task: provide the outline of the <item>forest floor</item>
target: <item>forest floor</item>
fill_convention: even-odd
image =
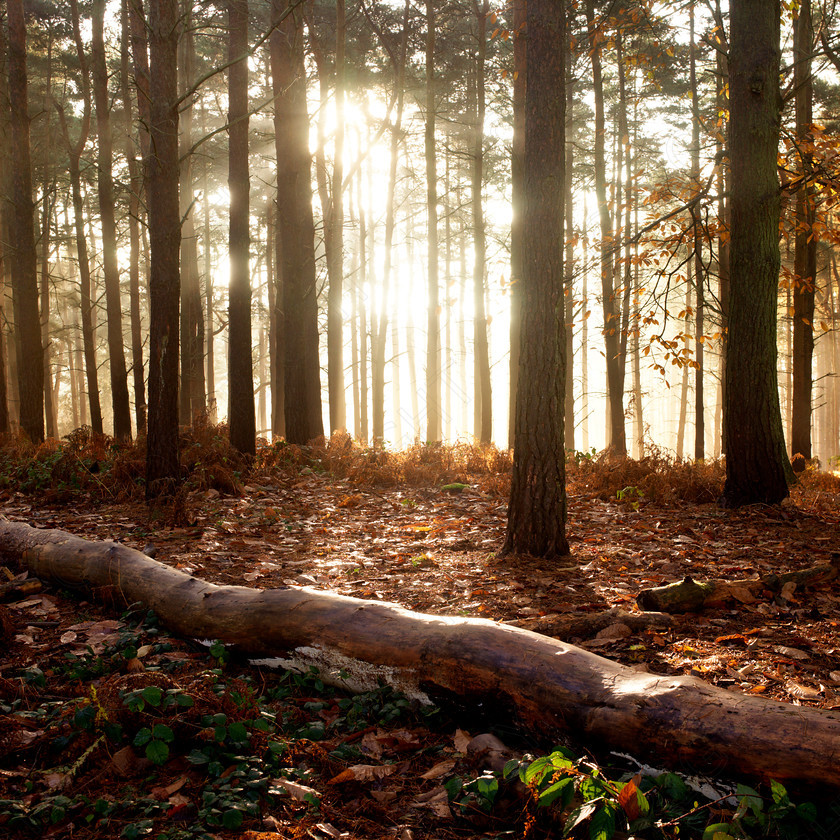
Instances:
[[[113,539],[208,581],[264,588],[301,584],[367,599],[390,601],[420,612],[493,619],[551,635],[570,615],[584,616],[617,607],[633,612],[638,591],[682,579],[747,579],[825,564],[840,551],[840,479],[810,470],[785,504],[724,511],[715,505],[720,466],[610,464],[583,457],[570,461],[568,537],[572,556],[551,563],[527,557],[497,557],[504,537],[507,502],[504,457],[494,452],[474,474],[464,464],[413,474],[375,470],[376,456],[369,454],[363,471],[325,453],[323,458],[287,458],[226,481],[235,492],[222,492],[207,481],[183,496],[174,519],[131,498],[121,501],[70,492],[25,494],[10,483],[1,498],[4,516],[40,527],[60,528],[92,540]],[[282,785],[268,778],[280,806],[261,810],[261,824],[243,804],[209,808],[198,770],[183,754],[136,766],[144,743],[137,720],[127,721],[111,710],[134,740],[129,761],[123,748],[93,741],[100,725],[78,720],[81,710],[108,707],[100,698],[108,684],[148,690],[150,674],[187,667],[177,684],[200,696],[199,677],[227,657],[190,641],[170,639],[115,610],[52,588],[0,606],[4,636],[0,666],[0,831],[60,837],[211,836],[233,829],[246,837],[465,837],[543,835],[521,802],[510,814],[488,815],[471,800],[455,808],[451,779],[468,780],[481,772],[465,748],[471,737],[489,729],[521,750],[549,747],[523,741],[514,721],[464,721],[443,713],[435,724],[385,694],[348,723],[347,702],[335,698],[314,674],[304,680],[236,664],[236,678],[293,707],[293,761]],[[633,632],[618,619],[599,632],[565,639],[601,655],[658,674],[691,674],[729,689],[827,709],[840,708],[840,579],[727,608],[673,616],[672,625]],[[145,817],[118,806],[126,788],[151,804]],[[336,782],[341,773],[358,766],[399,768],[383,772],[357,771]],[[232,742],[223,725],[219,748]]]

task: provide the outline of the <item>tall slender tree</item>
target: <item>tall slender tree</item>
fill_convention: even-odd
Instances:
[[[484,156],[486,105],[485,74],[487,43],[487,21],[489,14],[489,0],[474,0],[473,6],[476,22],[476,35],[477,41],[474,71],[475,107],[474,116],[472,161],[472,202],[474,259],[473,270],[474,343],[475,351],[474,401],[476,415],[475,434],[482,443],[490,443],[492,436],[492,399],[488,331],[485,301],[486,289],[486,230],[483,195],[484,175]]]
[[[564,439],[565,328],[563,268],[565,103],[564,88],[565,8],[555,0],[527,0],[527,34],[528,42],[524,177],[524,237],[530,244],[523,263],[523,316],[513,470],[506,539],[502,554],[514,552],[546,557],[564,556],[570,552],[565,534],[566,508]]]
[[[426,392],[426,407],[427,411],[426,438],[429,442],[441,439],[441,372],[440,339],[438,203],[437,151],[435,141],[436,126],[435,75],[436,22],[434,0],[426,0],[426,50],[425,54],[426,112],[424,140],[426,179],[427,237],[427,266],[428,288],[427,311]]]
[[[231,444],[242,453],[255,454],[256,432],[251,333],[251,300],[252,294],[249,267],[250,242],[249,225],[248,95],[248,0],[228,0],[229,41],[228,60],[229,114],[228,118],[229,170],[228,184],[230,195],[229,236],[230,265],[228,366],[229,380],[229,419]]]
[[[511,161],[511,207],[512,213],[510,235],[510,351],[509,374],[508,447],[513,448],[516,411],[516,396],[518,379],[521,326],[521,287],[522,263],[524,250],[522,230],[525,109],[527,58],[527,40],[525,30],[526,0],[513,0],[513,53],[514,69],[512,91],[513,130]]]
[[[113,141],[110,114],[110,97],[105,54],[104,29],[105,0],[92,0],[92,19],[91,64],[98,139],[97,174],[97,189],[102,237],[102,255],[106,302],[107,334],[114,435],[117,440],[131,439],[131,416],[123,335],[115,208],[113,172]]]
[[[26,27],[22,0],[7,0],[9,88],[13,171],[13,215],[12,278],[18,365],[18,384],[21,428],[34,444],[44,441],[43,352],[41,341],[38,299],[38,287],[33,205],[26,55]]]
[[[145,389],[143,337],[140,308],[140,222],[142,177],[136,156],[134,137],[134,98],[131,91],[130,66],[130,29],[128,7],[130,0],[121,0],[120,73],[120,91],[123,102],[124,124],[124,152],[127,163],[129,178],[128,217],[129,239],[129,303],[131,330],[132,367],[135,408],[135,421],[137,433],[145,435],[147,412]]]
[[[320,389],[320,368],[318,350],[317,299],[312,208],[311,165],[308,141],[309,125],[306,101],[306,79],[303,51],[301,11],[297,3],[286,0],[272,0],[272,33],[270,39],[270,63],[275,96],[275,144],[277,152],[277,228],[280,239],[277,271],[283,285],[283,319],[282,323],[285,414],[286,438],[291,443],[304,444],[323,434]]]
[[[601,239],[601,284],[604,338],[606,355],[609,441],[608,447],[614,455],[623,457],[627,453],[623,403],[623,376],[620,343],[621,321],[614,284],[613,221],[607,194],[605,143],[606,132],[601,54],[604,35],[601,26],[596,20],[594,0],[586,0],[586,15],[589,32],[595,107],[594,163],[595,188],[598,205]]]
[[[815,287],[817,276],[817,236],[814,228],[815,216],[815,192],[813,182],[812,126],[813,118],[813,82],[812,73],[813,29],[811,9],[811,0],[801,0],[794,28],[794,97],[797,146],[800,154],[799,171],[801,182],[796,194],[795,215],[793,314],[793,383],[790,452],[810,458],[812,454],[811,426],[812,410],[812,375],[814,344],[813,322],[815,307]]]
[[[149,0],[149,54],[150,62],[149,115],[150,153],[146,159],[150,257],[150,298],[149,401],[146,488],[147,499],[171,496],[180,481],[178,453],[178,390],[180,273],[179,268],[180,235],[177,76],[178,0]]]
[[[731,24],[729,74],[730,100],[729,146],[731,181],[730,299],[724,415],[727,448],[726,477],[722,504],[732,507],[755,502],[777,503],[787,496],[790,465],[786,456],[778,392],[776,332],[777,295],[780,258],[778,233],[780,208],[777,163],[781,102],[779,86],[781,9],[779,0],[731,0],[730,9]]]

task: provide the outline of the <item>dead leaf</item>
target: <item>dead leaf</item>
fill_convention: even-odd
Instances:
[[[785,600],[790,601],[797,587],[796,581],[790,581],[784,584],[778,596]]]
[[[316,790],[310,787],[283,778],[273,779],[271,783],[275,789],[269,788],[269,793],[273,793],[286,792],[293,798],[300,801],[306,801],[307,796],[311,796],[320,799]]]
[[[438,763],[420,776],[421,779],[428,780],[435,779],[448,774],[453,770],[456,764],[456,759],[449,759]]]
[[[772,649],[782,655],[791,659],[802,661],[809,659],[809,654],[799,649],[785,646],[777,646]]]
[[[355,765],[348,768],[329,780],[328,784],[339,784],[351,781],[367,782],[377,780],[393,774],[397,769],[398,765]]]
[[[632,631],[628,625],[619,622],[611,625],[598,632],[595,637],[597,639],[615,639],[626,638],[632,635]]]
[[[627,819],[631,822],[639,817],[641,812],[640,810],[638,794],[638,785],[641,780],[641,774],[636,774],[622,789],[618,796],[618,801],[625,812]]]
[[[151,788],[151,795],[155,798],[160,800],[167,799],[177,792],[188,782],[188,776],[181,776],[169,785]]]
[[[464,730],[457,729],[453,737],[453,742],[456,750],[462,754],[466,754],[468,745],[472,739],[472,736]]]
[[[413,806],[431,810],[437,816],[443,818],[451,818],[452,814],[449,805],[448,793],[442,785],[428,792],[420,794],[413,801]]]
[[[785,685],[785,689],[791,696],[802,699],[813,700],[820,698],[820,691],[809,686],[804,685],[790,679]]]
[[[61,644],[68,644],[74,642],[78,638],[77,633],[72,631],[68,631],[61,635],[60,640]]]

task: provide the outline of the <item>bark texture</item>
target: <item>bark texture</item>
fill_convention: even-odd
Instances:
[[[302,26],[299,22],[300,8],[283,0],[272,0],[272,22],[276,27],[271,36],[271,69],[275,95],[275,141],[277,150],[278,230],[281,237],[280,256],[277,271],[283,285],[283,312],[285,427],[287,441],[302,445],[323,434],[320,392],[320,367],[318,347],[317,298],[312,207],[311,164],[308,142],[309,124],[306,102],[306,78],[303,57]]]
[[[14,209],[12,221],[13,246],[11,250],[14,314],[17,348],[20,427],[33,443],[44,441],[43,351],[41,341],[33,204],[26,60],[26,32],[22,0],[10,0],[6,5],[8,24],[8,55],[13,175],[13,199]]]
[[[180,248],[179,176],[177,88],[177,0],[151,0],[149,16],[150,76],[150,147],[155,150],[145,160],[147,178],[150,257],[150,326],[147,463],[146,495],[151,498],[171,493],[180,480],[178,453],[179,300],[180,296],[179,252]]]
[[[732,507],[756,502],[777,503],[788,495],[787,472],[790,468],[786,456],[778,392],[776,335],[777,295],[780,259],[778,230],[780,206],[777,161],[781,100],[779,88],[780,45],[780,3],[767,0],[733,0],[731,5],[730,100],[729,150],[731,179],[730,291],[724,414],[727,455],[727,474],[722,503]]]
[[[230,276],[229,301],[229,345],[228,349],[230,442],[241,453],[254,455],[256,448],[256,426],[252,359],[251,304],[252,294],[249,267],[250,236],[249,231],[249,201],[250,193],[248,148],[248,0],[230,0],[228,6],[229,26],[228,79],[229,101],[228,129],[229,145],[229,165],[228,182],[230,197],[229,226]]]
[[[342,684],[365,691],[383,681],[419,699],[454,696],[517,717],[526,725],[548,734],[561,730],[617,749],[652,755],[673,766],[692,765],[823,785],[840,786],[836,770],[840,754],[840,712],[800,707],[720,689],[691,677],[662,677],[637,671],[560,641],[517,628],[480,619],[422,615],[392,604],[366,601],[305,588],[266,590],[206,583],[114,542],[91,543],[61,531],[37,529],[0,519],[0,557],[20,560],[32,574],[67,588],[115,587],[128,603],[138,602],[154,610],[172,632],[199,638],[216,638],[252,656],[282,656],[281,663],[300,668],[318,666],[326,680],[348,674]]]
[[[566,505],[564,436],[565,326],[563,275],[565,98],[564,94],[564,10],[553,0],[530,0],[527,11],[528,44],[524,176],[524,236],[529,245],[524,255],[522,286],[522,331],[512,480],[506,540],[503,551],[548,556],[566,555],[569,551],[565,535]]]

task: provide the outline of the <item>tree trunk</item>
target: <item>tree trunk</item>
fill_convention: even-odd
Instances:
[[[766,0],[735,0],[731,3],[730,114],[731,208],[730,297],[724,418],[727,453],[723,503],[731,507],[757,502],[776,504],[788,495],[790,464],[786,456],[778,393],[776,334],[777,292],[780,260],[779,245],[779,190],[777,162],[781,99],[779,90],[780,36],[780,3]]]
[[[812,124],[813,82],[811,70],[812,38],[811,0],[801,0],[794,30],[794,80],[797,147],[800,151],[799,172],[802,181],[796,194],[793,308],[793,377],[790,455],[800,454],[807,459],[811,459],[812,370],[814,346],[813,320],[814,316],[818,234],[814,232],[815,200],[813,181],[813,157],[809,149],[813,144],[811,134]]]
[[[206,198],[203,202],[203,237],[205,288],[205,308],[206,366],[205,380],[206,384],[206,400],[209,422],[216,423],[217,405],[215,383],[215,339],[213,299],[214,289],[212,270],[212,256],[213,252],[210,222],[210,203]],[[203,172],[203,193],[205,197],[209,195],[209,184],[208,171],[211,165],[209,161],[205,160]]]
[[[369,427],[368,398],[369,385],[368,378],[368,308],[363,302],[360,309],[359,331],[360,355],[359,384],[360,406],[360,426],[357,435],[365,444],[369,439]],[[366,221],[367,215],[361,203],[361,168],[358,175],[357,189],[359,198],[359,233],[358,246],[360,259],[357,287],[357,291],[366,294],[368,283],[368,258]]]
[[[427,317],[426,392],[427,428],[426,441],[437,441],[441,439],[441,361],[439,299],[439,247],[438,234],[437,153],[435,142],[436,120],[435,85],[435,46],[436,28],[434,0],[426,0],[426,51],[425,55],[426,87],[425,152],[427,228],[427,261],[428,283]]]
[[[120,79],[124,113],[125,151],[129,176],[128,220],[129,234],[129,288],[133,384],[134,390],[136,431],[138,435],[146,435],[147,414],[143,352],[143,335],[140,302],[140,221],[142,179],[134,148],[133,109],[130,80],[130,30],[128,6],[132,0],[121,0],[121,66]]]
[[[717,214],[718,232],[718,261],[720,313],[720,372],[719,401],[721,418],[716,420],[716,435],[719,439],[715,455],[719,457],[726,453],[725,429],[722,419],[726,377],[726,337],[728,330],[730,281],[729,267],[730,217],[727,197],[728,171],[723,159],[724,143],[727,131],[724,117],[720,115],[716,129],[717,187],[718,191]],[[716,0],[714,13],[716,29],[716,105],[719,114],[728,113],[728,46],[725,35],[726,31],[720,5],[720,0]]]
[[[92,15],[91,67],[93,78],[93,91],[96,113],[98,146],[97,167],[97,189],[102,237],[102,260],[105,289],[107,320],[107,334],[114,436],[119,441],[129,440],[131,436],[131,416],[123,338],[121,298],[117,246],[113,170],[113,146],[110,115],[110,103],[104,41],[104,24],[105,0],[93,0]]]
[[[8,348],[6,341],[8,323],[6,303],[11,273],[11,253],[10,248],[13,207],[11,201],[12,189],[11,120],[8,86],[7,63],[8,52],[5,26],[0,23],[0,436],[11,435],[11,420],[7,387],[11,378],[7,376]]]
[[[309,139],[309,124],[306,102],[306,78],[303,57],[302,26],[299,22],[300,8],[286,0],[272,0],[272,23],[275,27],[270,40],[271,71],[275,95],[275,145],[277,154],[278,202],[277,224],[281,240],[280,257],[276,270],[283,287],[284,380],[286,438],[290,443],[304,444],[324,434],[321,401],[316,281]]]
[[[335,132],[332,186],[329,212],[331,233],[331,245],[328,299],[328,389],[330,420],[330,432],[346,429],[346,398],[345,393],[343,315],[342,308],[344,280],[344,215],[343,200],[344,182],[345,84],[345,41],[346,35],[345,0],[336,0],[335,103]]]
[[[251,301],[252,295],[249,266],[250,244],[249,225],[248,92],[248,0],[228,0],[229,36],[228,63],[229,113],[228,117],[229,161],[228,181],[230,196],[229,227],[230,277],[229,295],[228,350],[229,424],[231,444],[242,453],[254,456],[256,449],[256,430],[251,331]]]
[[[15,331],[18,350],[18,387],[20,402],[20,424],[23,431],[34,444],[44,441],[43,355],[38,304],[37,260],[35,243],[26,60],[26,30],[22,0],[7,0],[9,86],[13,172],[12,272]]]
[[[565,381],[564,430],[564,447],[567,452],[575,452],[575,409],[574,386],[574,286],[575,273],[574,256],[575,251],[574,230],[574,197],[573,193],[574,143],[569,140],[565,145],[565,186],[564,201],[565,227],[564,300],[566,372]],[[567,12],[566,35],[567,39],[564,62],[565,95],[566,97],[564,130],[566,139],[573,137],[574,119],[574,85],[573,62],[574,50],[571,34],[574,21],[574,12],[571,5]]]
[[[525,112],[525,100],[527,85],[527,37],[525,27],[526,0],[513,0],[513,51],[514,69],[512,99],[513,117],[513,131],[511,161],[511,203],[512,215],[510,235],[510,363],[508,448],[513,448],[516,411],[516,394],[518,386],[521,331],[521,287],[522,263],[524,254],[522,228],[524,203],[523,186]]]
[[[180,237],[177,77],[178,0],[150,0],[148,25],[150,56],[150,148],[155,150],[146,160],[150,256],[150,296],[149,403],[146,484],[146,495],[149,500],[172,494],[180,482],[178,451],[178,387],[180,278],[179,263]]]
[[[676,768],[690,764],[714,770],[837,788],[836,755],[840,747],[840,713],[809,708],[720,689],[689,676],[665,677],[643,673],[555,639],[481,619],[433,616],[414,613],[397,606],[296,587],[264,591],[236,586],[219,586],[199,580],[115,542],[91,543],[61,531],[36,529],[3,520],[0,524],[0,547],[5,555],[25,562],[30,574],[67,588],[115,587],[128,603],[139,602],[156,613],[171,631],[190,638],[216,638],[250,656],[283,656],[289,666],[300,669],[319,668],[322,678],[359,692],[375,689],[381,680],[421,702],[456,696],[470,708],[479,704],[517,718],[532,729],[554,737],[559,729],[583,741],[656,758]]]
[[[544,557],[566,556],[570,551],[565,536],[566,508],[564,434],[565,339],[563,274],[565,99],[565,45],[564,7],[553,0],[529,0],[527,11],[528,50],[524,172],[524,237],[529,245],[523,261],[522,334],[513,469],[504,555],[512,552]]]
[[[474,377],[474,395],[477,420],[475,427],[475,436],[481,443],[490,443],[492,438],[492,398],[487,321],[485,304],[486,284],[486,232],[482,191],[484,179],[484,132],[486,103],[485,87],[486,31],[489,12],[489,0],[483,0],[481,6],[474,0],[474,9],[477,25],[477,54],[475,64],[475,118],[473,142],[472,200],[474,264],[473,277],[474,335],[475,370]],[[562,239],[562,227],[559,234]]]
[[[180,254],[181,265],[180,338],[181,353],[180,368],[179,416],[181,425],[191,426],[197,417],[205,415],[206,409],[204,371],[204,321],[200,287],[197,239],[194,208],[192,136],[194,97],[186,95],[194,83],[195,48],[191,14],[191,0],[182,0],[182,31],[179,41],[179,74],[180,86],[179,97],[184,99],[180,114],[180,135],[181,157],[179,198],[182,227]]]
[[[623,402],[623,377],[621,373],[620,344],[620,314],[618,310],[614,285],[613,228],[606,190],[605,135],[604,99],[601,60],[601,44],[604,36],[595,20],[593,0],[587,0],[586,11],[589,33],[595,100],[594,166],[596,195],[598,203],[601,238],[601,283],[604,337],[606,357],[608,408],[608,417],[610,432],[608,447],[615,456],[623,457],[627,453],[625,432]]]
[[[391,132],[391,148],[386,206],[384,253],[384,265],[381,297],[378,317],[372,318],[371,343],[372,415],[372,429],[374,445],[381,444],[384,439],[384,409],[385,357],[388,321],[388,304],[392,257],[393,236],[396,217],[395,196],[400,137],[404,105],[405,81],[409,27],[410,0],[406,0],[403,17],[403,29],[399,57],[395,68],[396,112]]]
[[[705,272],[702,259],[703,237],[699,208],[696,204],[692,206],[693,252],[695,285],[695,340],[694,344],[695,356],[695,429],[694,458],[701,462],[705,457],[704,353],[705,307]],[[699,98],[696,75],[696,54],[694,5],[689,6],[690,19],[690,82],[692,102],[692,129],[691,168],[692,190],[697,192],[700,188],[700,121]]]
[[[81,188],[80,160],[86,144],[90,125],[90,93],[86,57],[82,40],[77,0],[71,0],[71,11],[77,55],[80,65],[80,81],[84,102],[79,136],[75,144],[71,143],[63,105],[57,103],[60,124],[67,151],[74,217],[75,242],[79,269],[80,301],[80,313],[85,375],[87,387],[91,429],[98,434],[103,434],[103,426],[94,340],[94,323],[95,313],[92,301],[90,263],[84,220],[84,203]]]

